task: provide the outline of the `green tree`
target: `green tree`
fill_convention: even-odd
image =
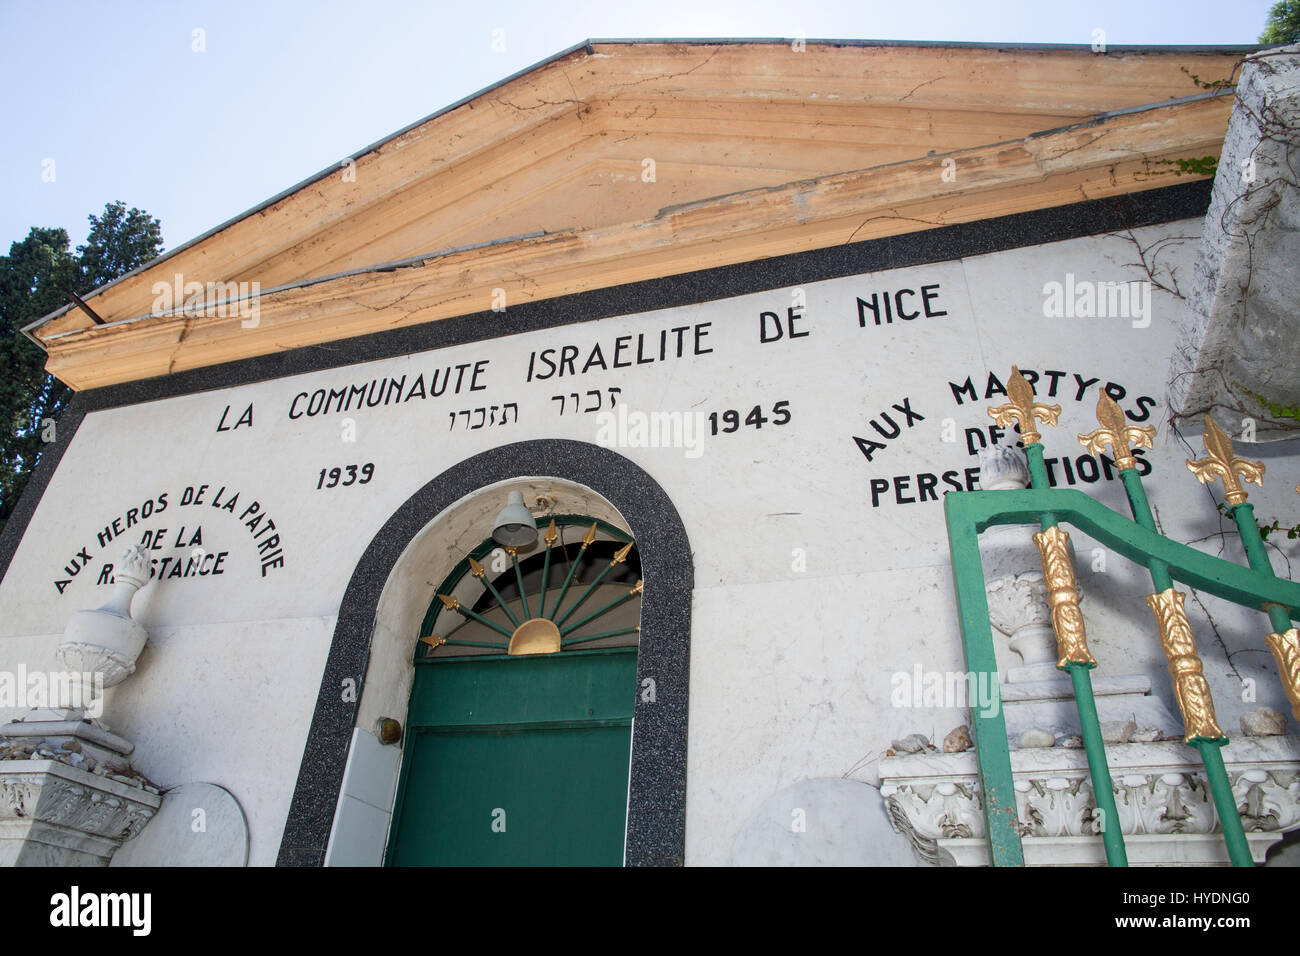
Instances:
[[[78,295],[88,292],[114,280],[156,257],[163,247],[160,221],[135,208],[127,210],[124,203],[118,202],[106,204],[102,217],[88,216],[91,226],[86,245],[77,246],[80,273]]]
[[[68,303],[69,291],[83,295],[156,257],[162,249],[160,221],[119,201],[107,204],[101,216],[89,215],[91,227],[86,244],[78,246],[75,255],[69,251],[69,238],[65,229],[33,227],[25,239],[11,244],[8,256],[0,257],[0,389],[0,531],[4,527],[47,442],[53,438],[51,426],[70,398],[71,390],[44,371],[45,353],[20,332],[21,328]]]
[[[1265,29],[1258,39],[1265,44],[1288,44],[1300,42],[1300,0],[1280,0],[1271,8]]]

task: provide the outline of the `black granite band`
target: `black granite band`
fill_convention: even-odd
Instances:
[[[625,457],[601,446],[569,440],[533,440],[502,446],[460,462],[426,484],[394,513],[372,540],[357,565],[343,597],[279,853],[278,865],[322,865],[325,857],[366,672],[378,603],[388,577],[411,540],[437,515],[467,495],[498,482],[527,477],[552,477],[584,484],[608,500],[626,520],[638,546],[644,582],[637,670],[638,688],[647,677],[654,680],[653,701],[638,693],[634,713],[625,858],[627,865],[680,865],[684,860],[689,649],[693,572],[687,532],[671,500],[657,482]],[[345,702],[338,690],[347,678],[357,682],[355,700]]]

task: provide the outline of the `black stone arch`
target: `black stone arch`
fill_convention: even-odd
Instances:
[[[583,484],[605,498],[627,521],[641,557],[644,584],[637,670],[638,689],[653,679],[654,694],[638,692],[634,711],[625,856],[626,865],[682,865],[684,857],[690,618],[693,565],[686,530],[672,501],[656,481],[626,457],[597,445],[571,440],[530,440],[496,448],[457,463],[427,483],[399,508],[372,539],[353,572],[341,604],[277,860],[279,866],[323,866],[369,660],[378,603],[387,580],[407,545],[435,516],[468,495],[492,484],[522,478],[549,477]],[[356,683],[355,701],[343,701],[341,689],[349,678]]]

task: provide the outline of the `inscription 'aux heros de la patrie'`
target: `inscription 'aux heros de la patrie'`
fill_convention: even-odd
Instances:
[[[228,485],[205,484],[186,486],[178,496],[168,490],[152,496],[106,520],[94,536],[97,545],[82,545],[52,582],[60,594],[97,559],[91,548],[103,549],[121,537],[133,537],[150,552],[150,576],[157,579],[206,578],[225,575],[229,552],[213,546],[203,523],[214,513],[236,519],[255,545],[261,578],[285,564],[285,554],[278,525],[263,503]],[[105,561],[99,568],[96,585],[112,583],[113,564]]]

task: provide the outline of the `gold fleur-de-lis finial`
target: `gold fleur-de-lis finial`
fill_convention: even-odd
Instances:
[[[1037,431],[1035,419],[1054,426],[1061,411],[1061,405],[1048,405],[1035,402],[1033,388],[1019,371],[1017,366],[1013,365],[1013,371],[1007,385],[1008,403],[1001,406],[987,408],[988,413],[1000,427],[1010,429],[1014,424],[1019,423],[1021,442],[1027,446],[1041,441],[1041,434]]]
[[[1130,449],[1130,444],[1152,449],[1156,431],[1153,426],[1136,426],[1127,424],[1124,413],[1110,396],[1104,391],[1099,396],[1096,413],[1100,428],[1086,434],[1079,435],[1078,440],[1091,454],[1101,454],[1107,446],[1111,447],[1116,467],[1121,471],[1136,468],[1137,462]]]
[[[482,564],[475,560],[472,556],[468,556],[468,562],[471,569],[471,573],[474,577],[482,579],[485,575],[485,570]]]
[[[552,547],[558,538],[558,534],[555,521],[552,519],[549,524],[544,540],[548,548]]]
[[[1234,456],[1234,450],[1230,440],[1207,413],[1203,442],[1209,457],[1193,460],[1188,458],[1187,466],[1202,484],[1209,484],[1218,477],[1224,483],[1226,501],[1233,506],[1244,503],[1248,496],[1242,487],[1238,475],[1261,486],[1265,468],[1262,462],[1253,461]]]
[[[420,642],[425,644],[431,648],[431,650],[435,650],[440,646],[446,644],[446,640],[434,632],[433,634],[421,637]]]

